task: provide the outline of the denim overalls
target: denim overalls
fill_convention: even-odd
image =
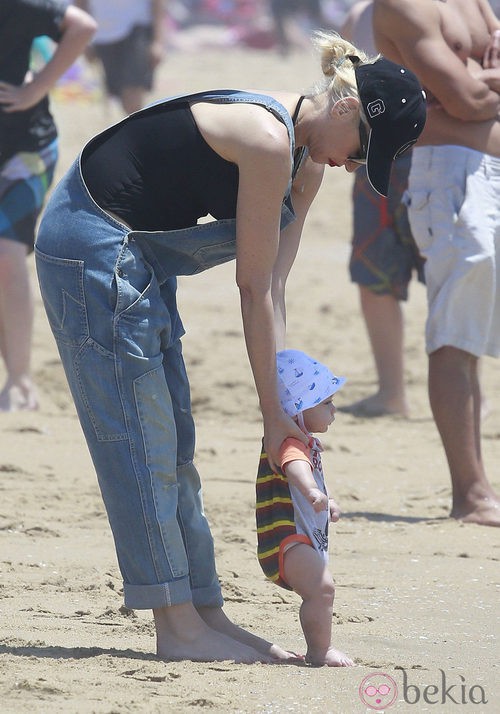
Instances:
[[[176,275],[191,275],[235,257],[235,219],[222,220],[185,229],[160,232],[132,231],[99,207],[90,196],[82,177],[80,156],[54,191],[42,218],[34,252],[43,301],[97,474],[112,531],[124,584],[125,604],[131,608],[158,608],[190,601],[196,606],[222,606],[222,598],[215,568],[212,536],[203,511],[199,476],[194,465],[194,426],[191,412],[190,392],[180,345],[183,329],[176,305]],[[262,104],[286,124],[290,138],[290,158],[293,165],[294,131],[289,113],[271,97],[231,89],[170,98],[165,103],[187,98],[218,102],[240,102]],[[282,206],[282,229],[295,218],[289,202],[291,180]]]

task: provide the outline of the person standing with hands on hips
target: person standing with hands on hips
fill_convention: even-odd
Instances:
[[[27,261],[27,257],[33,250],[36,222],[52,180],[58,156],[57,130],[49,108],[48,93],[64,73],[84,50],[96,28],[94,20],[79,9],[68,7],[61,0],[3,0],[0,4],[0,352],[6,367],[6,380],[0,391],[0,412],[38,409],[37,391],[31,375],[31,349],[34,303]],[[32,45],[35,38],[45,35],[53,39],[57,46],[50,60],[37,72],[30,71]]]
[[[352,666],[353,662],[348,656],[331,646],[331,629],[335,588],[328,566],[328,525],[339,520],[340,512],[336,502],[328,496],[321,461],[322,443],[311,434],[326,432],[335,419],[336,408],[333,403],[333,396],[345,383],[345,378],[336,376],[325,366],[299,350],[283,350],[277,353],[278,391],[283,411],[294,419],[308,440],[307,446],[292,436],[284,441],[280,453],[280,470],[277,474],[270,470],[265,451],[261,453],[256,486],[256,515],[259,563],[268,578],[285,589],[293,590],[301,596],[300,620],[307,644],[306,663],[318,666]]]
[[[282,442],[291,435],[306,444],[308,438],[282,409],[277,392],[275,354],[285,343],[285,282],[296,255],[306,214],[320,185],[325,165],[345,167],[349,171],[366,162],[368,173],[381,192],[386,192],[394,156],[417,139],[425,123],[426,105],[420,85],[411,72],[380,57],[370,58],[334,33],[318,33],[315,40],[321,56],[324,81],[308,94],[277,91],[273,93],[223,89],[165,99],[130,116],[91,139],[55,190],[43,216],[36,245],[37,267],[43,299],[97,474],[112,529],[128,608],[153,609],[157,635],[157,655],[164,659],[262,661],[285,660],[293,655],[233,624],[226,616],[215,566],[212,536],[202,508],[200,479],[194,464],[194,433],[189,386],[181,351],[182,323],[176,307],[176,277],[191,275],[235,257],[245,341],[263,417],[265,448],[272,468],[277,466]],[[198,219],[208,214],[215,220],[198,224]]]

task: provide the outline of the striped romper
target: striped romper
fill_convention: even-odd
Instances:
[[[326,490],[320,453],[323,449],[318,439],[311,436],[308,446],[293,438],[286,439],[280,453],[281,470],[278,474],[272,471],[263,448],[261,452],[256,484],[257,556],[263,571],[268,579],[286,589],[292,590],[283,577],[283,567],[284,553],[296,543],[306,543],[316,549],[324,559],[328,563],[328,530],[329,514],[327,510],[316,513],[312,506],[296,487],[289,483],[285,473],[286,465],[294,460],[303,460],[309,463],[318,488],[326,494]]]

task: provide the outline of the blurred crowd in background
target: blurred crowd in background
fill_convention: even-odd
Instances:
[[[306,34],[317,27],[319,20],[322,27],[328,27],[337,30],[341,27],[350,8],[357,0],[168,0],[167,7],[171,29],[183,30],[199,25],[222,25],[231,27],[240,32],[240,41],[264,49],[279,47],[281,29],[275,25],[282,19],[295,40],[299,38],[298,31],[302,30]],[[490,0],[490,4],[497,15],[500,10],[500,0]]]
[[[321,27],[339,30],[350,7],[354,4],[355,0],[165,0],[165,15],[167,46],[173,49],[189,49],[189,37],[195,34],[198,40],[201,31],[202,42],[213,45],[242,45],[257,49],[276,49],[284,53],[305,45],[312,30]],[[70,5],[72,0],[66,0]],[[111,5],[113,0],[107,0]]]
[[[310,48],[310,34],[317,28],[340,30],[350,9],[358,0],[165,0],[165,21],[164,36],[165,50],[170,51],[194,50],[203,47],[246,47],[257,50],[275,51],[283,55]],[[488,0],[496,14],[500,15],[500,0]],[[69,5],[74,0],[66,0]],[[111,5],[114,0],[107,0]],[[65,77],[62,84],[69,78]]]
[[[277,52],[284,56],[292,52],[310,50],[310,35],[317,28],[340,31],[350,10],[360,0],[164,0],[163,48],[166,53],[178,51],[196,51],[203,47],[218,48],[236,47]],[[89,99],[99,93],[99,83],[94,73],[88,74],[85,70],[86,63],[82,57],[58,82],[54,92],[57,99]],[[39,38],[33,45],[32,67],[36,70],[46,62],[55,45],[47,38]],[[87,0],[83,6],[78,0],[63,0],[68,4],[79,5],[90,12],[92,0]],[[500,17],[500,0],[488,0],[496,15]],[[107,15],[115,0],[106,0],[106,11]],[[92,48],[88,49],[86,60],[92,59]],[[116,8],[120,8],[125,0],[116,0]]]
[[[198,51],[202,48],[245,48],[278,53],[284,56],[294,52],[311,50],[310,35],[317,28],[340,30],[348,12],[356,0],[163,0],[164,12],[163,26],[160,33],[163,49],[167,56],[177,52]],[[102,96],[102,81],[99,64],[94,62],[96,58],[95,46],[101,41],[99,29],[85,57],[81,57],[58,81],[53,93],[55,98],[61,100],[92,100]],[[68,4],[74,4],[90,12],[97,9],[110,21],[110,8],[115,5],[117,12],[116,27],[125,24],[120,17],[120,8],[129,8],[126,0],[109,0],[101,5],[102,0],[64,0]],[[35,70],[44,64],[51,55],[54,45],[48,38],[40,38],[34,43],[32,66]],[[125,106],[126,113],[138,108]]]
[[[312,30],[322,27],[338,29],[354,0],[169,0],[166,4],[169,43],[174,48],[180,44],[181,49],[186,48],[185,38],[192,34],[199,36],[199,31],[204,30],[202,37],[204,42],[213,44],[240,45],[263,50],[276,49],[284,54],[305,45]]]
[[[281,16],[293,19],[305,29],[321,14],[323,21],[334,27],[340,27],[348,10],[355,0],[171,0],[167,4],[168,12],[175,27],[181,30],[192,25],[212,23],[216,24],[241,25],[253,26],[257,29],[268,30],[271,34],[275,29],[273,25],[275,18]]]

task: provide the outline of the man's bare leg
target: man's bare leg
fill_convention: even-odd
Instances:
[[[432,412],[443,443],[449,466],[452,483],[452,505],[451,516],[466,522],[488,525],[500,526],[500,499],[493,490],[486,477],[481,452],[480,422],[481,418],[481,399],[478,374],[478,358],[466,352],[450,346],[446,346],[429,355],[429,395]]]
[[[5,364],[7,375],[6,380],[0,392],[0,411],[33,410],[39,407],[35,388],[30,373],[31,347],[34,310],[34,301],[27,263],[27,246],[8,239],[0,238],[0,351]]]
[[[377,295],[364,286],[359,286],[361,306],[375,362],[379,386],[376,393],[342,409],[359,416],[379,416],[390,414],[408,416],[409,409],[406,397],[404,378],[404,323],[403,312],[399,301],[391,295]]]
[[[272,659],[253,648],[223,633],[211,628],[198,613],[192,603],[189,602],[153,610],[157,637],[157,654],[159,658],[169,661],[186,660],[209,662],[214,661],[232,661],[240,663],[271,662]]]

